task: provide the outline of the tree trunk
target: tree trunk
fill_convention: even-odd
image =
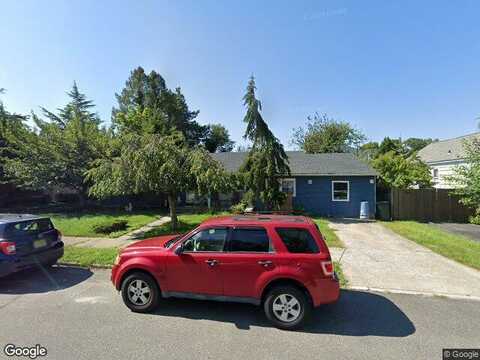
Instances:
[[[168,199],[169,207],[171,222],[171,230],[176,232],[178,225],[177,213],[176,208],[176,196],[173,194],[168,194]]]

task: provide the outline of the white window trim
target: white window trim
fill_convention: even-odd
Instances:
[[[296,197],[296,178],[281,178],[280,181],[279,187],[281,192],[283,192],[282,185],[282,181],[285,180],[293,180],[293,192],[292,197]]]
[[[332,201],[337,202],[349,202],[350,200],[350,181],[339,180],[335,180],[333,181],[332,182],[331,189]],[[347,185],[347,199],[335,199],[334,196],[334,184],[337,183],[346,183]]]

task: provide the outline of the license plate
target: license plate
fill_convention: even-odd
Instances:
[[[39,248],[44,247],[48,244],[47,243],[45,239],[39,239],[41,240],[37,240],[33,242],[34,249],[35,248]]]

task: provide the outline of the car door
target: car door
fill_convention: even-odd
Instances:
[[[223,294],[223,281],[221,269],[228,232],[228,228],[224,227],[209,227],[200,229],[183,242],[184,251],[180,254],[176,254],[172,251],[168,258],[168,262],[166,268],[166,273],[168,292],[181,293],[211,295],[217,295],[219,296]]]
[[[227,249],[227,255],[222,263],[222,271],[224,282],[224,295],[234,297],[246,297],[251,298],[255,297],[255,290],[257,282],[267,272],[274,271],[276,264],[276,258],[272,243],[265,228],[261,227],[253,227],[241,226],[243,227],[232,227]]]

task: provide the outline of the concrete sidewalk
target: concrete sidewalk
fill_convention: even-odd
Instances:
[[[165,216],[129,233],[116,238],[87,237],[72,237],[64,236],[63,240],[66,245],[72,245],[80,247],[102,248],[117,247],[124,247],[132,243],[141,239],[145,233],[151,230],[156,227],[160,226],[170,221],[170,217]]]
[[[352,288],[390,291],[394,292],[419,293],[444,296],[473,297],[480,299],[480,272],[439,255],[430,250],[400,236],[378,223],[369,222],[343,221],[333,221],[330,226],[337,231],[337,234],[346,246],[346,250],[341,261],[342,268]],[[335,253],[334,258],[339,255]]]

